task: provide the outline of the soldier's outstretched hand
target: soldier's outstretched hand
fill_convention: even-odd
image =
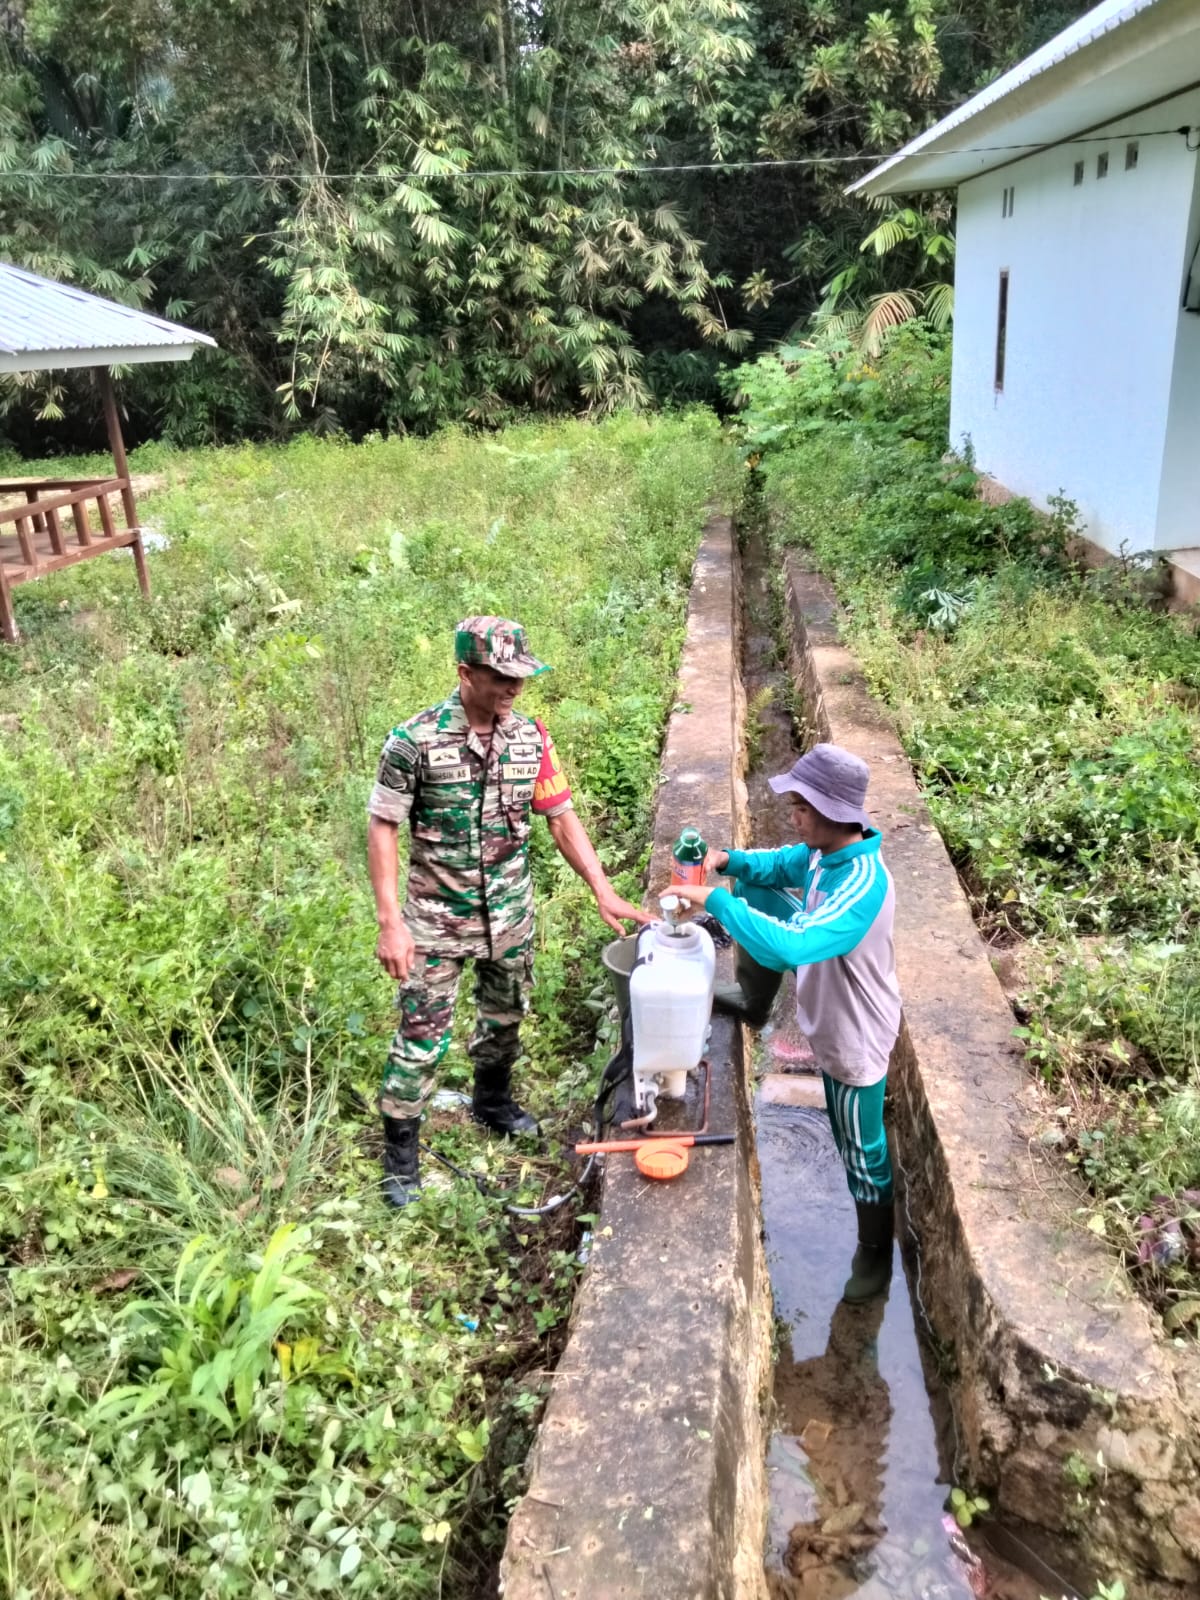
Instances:
[[[603,921],[621,936],[627,932],[622,922],[631,920],[638,924],[645,925],[653,920],[651,915],[619,896],[606,884],[605,889],[597,891],[596,896],[598,910]]]

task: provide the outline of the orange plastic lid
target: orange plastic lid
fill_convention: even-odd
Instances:
[[[635,1161],[638,1171],[648,1178],[659,1180],[668,1180],[678,1177],[687,1169],[689,1157],[687,1147],[665,1141],[659,1144],[641,1146],[635,1153]]]

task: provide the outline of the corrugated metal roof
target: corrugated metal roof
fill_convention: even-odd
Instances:
[[[979,132],[978,123],[986,127],[988,139],[996,139],[997,130],[1007,128],[1013,136],[1010,142],[1022,144],[1021,134],[1028,132],[1030,150],[1053,138],[1049,129],[1019,126],[1042,96],[1022,92],[1084,53],[1096,49],[1118,31],[1153,10],[1162,13],[1145,33],[1147,55],[1170,33],[1200,28],[1200,9],[1194,0],[1104,0],[1027,58],[851,186],[849,192],[864,190],[876,194],[903,192],[908,188],[948,186],[1010,158],[1012,153],[994,152],[991,160],[949,160],[970,152],[947,150],[939,170],[931,174],[921,169],[939,155],[938,146],[968,145]],[[1162,93],[1187,87],[1188,64],[1180,57],[1178,75],[1159,72],[1158,82]],[[1132,108],[1115,97],[1110,110],[1114,119]],[[1044,87],[1047,99],[1057,92],[1049,80]],[[1131,37],[1131,53],[1138,53]],[[948,169],[962,168],[956,175]]]
[[[72,285],[48,279],[10,264],[0,262],[0,371],[43,370],[63,366],[106,365],[190,357],[196,347],[216,345],[211,337],[153,315],[88,293]]]

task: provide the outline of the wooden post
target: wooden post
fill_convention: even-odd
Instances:
[[[77,539],[80,546],[89,546],[92,542],[90,522],[85,501],[80,499],[72,508],[72,513],[77,535]]]
[[[109,442],[117,477],[122,480],[121,494],[127,526],[133,534],[132,547],[141,592],[146,599],[150,599],[150,589],[135,500],[130,483],[130,476],[120,423],[118,408],[110,374],[107,368],[96,368],[101,394]]]
[[[45,513],[52,550],[54,554],[61,555],[65,554],[66,548],[60,515],[58,509],[53,509]]]
[[[36,530],[44,534],[47,530],[45,517],[36,513],[33,519],[33,525]],[[27,503],[32,504],[36,502],[40,491],[31,487],[25,490]]]
[[[36,569],[36,558],[31,536],[29,519],[19,517],[16,521],[16,528],[23,559],[27,566],[32,569]]]
[[[9,585],[3,570],[3,560],[0,556],[0,637],[7,643],[14,644],[18,642],[20,637],[13,610]]]
[[[108,495],[101,493],[96,497],[104,538],[111,539],[116,536],[116,530],[108,500]]]

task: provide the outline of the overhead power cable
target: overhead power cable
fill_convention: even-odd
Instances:
[[[313,170],[262,172],[99,171],[26,168],[0,171],[0,180],[50,179],[110,182],[140,181],[186,183],[295,183],[443,181],[502,178],[647,177],[670,174],[777,170],[867,163],[880,164],[894,159],[900,152],[835,154],[788,158],[719,162],[543,168],[515,167],[482,169],[460,168],[437,172],[415,170],[340,172]],[[913,153],[932,157],[1017,152],[1036,153],[1052,149],[1097,143],[1109,144],[1172,136],[1188,139],[1197,129],[1186,127],[1135,131],[1103,135],[1082,135],[1048,144],[1033,142],[932,149]]]

